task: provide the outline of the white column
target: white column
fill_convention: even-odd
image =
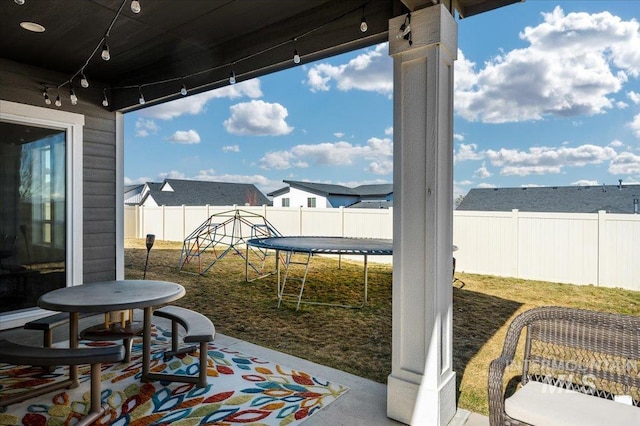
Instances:
[[[389,49],[394,61],[394,175],[393,336],[392,371],[388,379],[387,413],[389,417],[412,425],[446,425],[456,412],[456,381],[452,366],[452,275],[453,174],[453,65],[457,51],[457,25],[450,12],[441,4],[412,12],[411,19],[412,46],[403,38],[396,38],[406,17],[395,18],[389,21]]]

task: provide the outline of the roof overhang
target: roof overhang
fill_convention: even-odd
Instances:
[[[178,98],[183,84],[193,94],[228,85],[232,68],[238,82],[298,65],[291,60],[296,49],[305,63],[386,41],[389,19],[437,3],[441,0],[367,0],[358,1],[326,0],[165,0],[141,1],[142,13],[132,13],[129,0],[28,0],[21,6],[12,1],[0,1],[0,58],[57,72],[68,80],[35,83],[34,90],[43,90],[43,85],[68,91],[71,80],[77,93],[100,104],[106,89],[112,110],[127,110],[139,108],[138,99],[142,90],[148,105]],[[460,16],[466,17],[519,1],[512,0],[442,0],[445,7],[458,9]],[[20,22],[40,23],[46,30],[42,33],[33,33],[20,28]],[[104,35],[112,57],[104,62],[100,57]],[[91,83],[89,89],[79,89],[81,69]],[[359,27],[364,14],[369,29],[364,34]]]

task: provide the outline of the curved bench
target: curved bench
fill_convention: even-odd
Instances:
[[[206,386],[207,370],[207,360],[208,354],[207,343],[213,341],[215,337],[215,328],[212,322],[205,316],[199,313],[185,308],[168,305],[153,311],[153,315],[171,320],[172,324],[172,346],[171,351],[164,352],[164,360],[166,361],[175,355],[194,352],[199,347],[199,358],[200,366],[198,376],[188,376],[153,372],[148,374],[147,378],[154,380],[166,380],[178,382],[195,383],[198,387],[202,387]],[[183,326],[185,333],[182,339],[185,343],[198,343],[198,345],[193,345],[183,348],[179,348],[179,331],[178,326]]]
[[[100,380],[102,363],[112,363],[121,361],[125,355],[125,349],[122,345],[96,348],[64,348],[36,347],[19,344],[8,340],[0,340],[0,362],[17,365],[29,365],[46,367],[52,365],[76,365],[91,364],[91,404],[89,413],[76,424],[79,425],[88,425],[94,422],[104,413],[104,409],[101,405],[101,384]],[[68,379],[8,397],[0,398],[0,407],[4,407],[60,389],[78,386],[74,380]]]

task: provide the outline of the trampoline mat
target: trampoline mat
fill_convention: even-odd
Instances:
[[[339,254],[382,255],[391,255],[393,251],[392,239],[355,238],[349,237],[299,236],[297,237],[275,237],[251,239],[247,241],[248,245],[265,249],[279,250],[295,252],[310,253]]]

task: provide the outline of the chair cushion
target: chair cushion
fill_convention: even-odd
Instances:
[[[505,400],[505,412],[509,417],[534,425],[563,426],[578,425],[582,426],[621,425],[640,425],[640,408],[614,401],[573,391],[534,381],[530,381],[513,395]]]

